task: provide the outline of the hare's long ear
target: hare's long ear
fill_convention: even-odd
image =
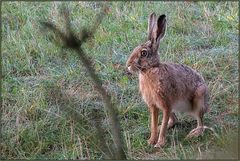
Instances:
[[[166,17],[164,14],[160,16],[159,17],[157,21],[157,25],[155,27],[152,35],[153,35],[151,40],[155,51],[157,51],[159,46],[160,40],[164,37],[166,29]]]
[[[151,40],[153,35],[151,34],[153,34],[153,30],[156,22],[156,15],[154,12],[149,15],[148,24],[148,40]]]
[[[165,34],[166,26],[166,17],[163,13],[163,15],[159,16],[157,23],[157,36],[156,39],[157,37],[157,41],[163,38]]]

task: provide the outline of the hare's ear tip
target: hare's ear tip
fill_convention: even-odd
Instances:
[[[150,15],[150,16],[155,15],[157,14],[154,12],[153,11]]]
[[[159,17],[164,18],[166,18],[166,16],[167,15],[163,14]]]
[[[158,22],[165,21],[166,21],[166,16],[167,15],[163,14],[159,16],[158,21]]]

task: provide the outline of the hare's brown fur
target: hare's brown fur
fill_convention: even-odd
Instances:
[[[197,96],[196,89],[201,86],[205,86],[203,78],[197,73],[190,68],[184,65],[171,63],[159,63],[158,65],[148,70],[139,73],[139,81],[140,91],[145,101],[149,105],[156,104],[157,99],[164,100],[169,108],[174,109],[174,104],[178,101],[188,101],[191,105],[196,94]],[[158,104],[159,108],[161,108]]]
[[[151,144],[156,144],[155,147],[160,147],[165,144],[165,140],[167,128],[171,128],[177,120],[174,111],[181,111],[190,114],[196,118],[198,123],[198,127],[190,132],[188,136],[199,136],[203,131],[203,114],[208,110],[208,92],[207,87],[202,76],[192,69],[191,68],[181,64],[167,63],[161,63],[159,59],[158,51],[159,44],[165,33],[166,27],[166,19],[164,14],[160,16],[156,22],[156,13],[152,13],[149,17],[148,36],[148,41],[140,46],[136,47],[127,62],[127,66],[130,71],[139,73],[139,85],[141,94],[149,109],[151,117],[151,135],[148,141]],[[160,108],[163,112],[163,118],[159,136],[157,140],[158,113]]]

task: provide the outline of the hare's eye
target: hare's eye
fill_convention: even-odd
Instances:
[[[146,52],[148,51],[144,50],[142,51],[141,52],[141,57],[146,57],[148,53]]]

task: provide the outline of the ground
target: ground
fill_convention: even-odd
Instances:
[[[239,31],[238,12],[238,2],[108,2],[109,8],[108,13],[97,30],[93,39],[84,44],[84,50],[92,61],[95,70],[104,83],[104,87],[112,97],[112,101],[116,103],[119,111],[119,119],[121,124],[123,139],[126,145],[125,151],[128,159],[168,159],[237,158],[238,102],[238,35]],[[59,12],[62,2],[2,2],[2,18],[1,22],[2,34],[1,54],[2,58],[2,102],[0,155],[2,159],[101,159],[105,157],[101,148],[93,116],[93,111],[97,110],[99,115],[103,118],[102,125],[104,129],[106,144],[111,149],[112,143],[107,116],[100,97],[81,62],[75,53],[58,46],[62,43],[57,41],[55,36],[39,25],[41,21],[51,21],[61,28],[65,28]],[[167,14],[167,32],[165,38],[161,41],[159,52],[161,61],[180,63],[188,65],[202,74],[208,85],[210,96],[210,111],[205,115],[204,122],[210,129],[206,129],[203,136],[189,140],[184,139],[188,132],[196,126],[196,121],[186,115],[178,115],[180,121],[174,128],[169,130],[167,137],[167,145],[161,149],[156,149],[146,143],[150,134],[149,123],[149,115],[146,106],[139,93],[138,86],[138,78],[134,76],[128,76],[125,72],[125,63],[132,50],[138,45],[146,41],[147,33],[147,23],[148,15],[152,12],[159,14]],[[100,12],[102,6],[95,2],[68,2],[66,6],[70,9],[71,24],[78,36],[82,29],[94,23],[95,15]]]

